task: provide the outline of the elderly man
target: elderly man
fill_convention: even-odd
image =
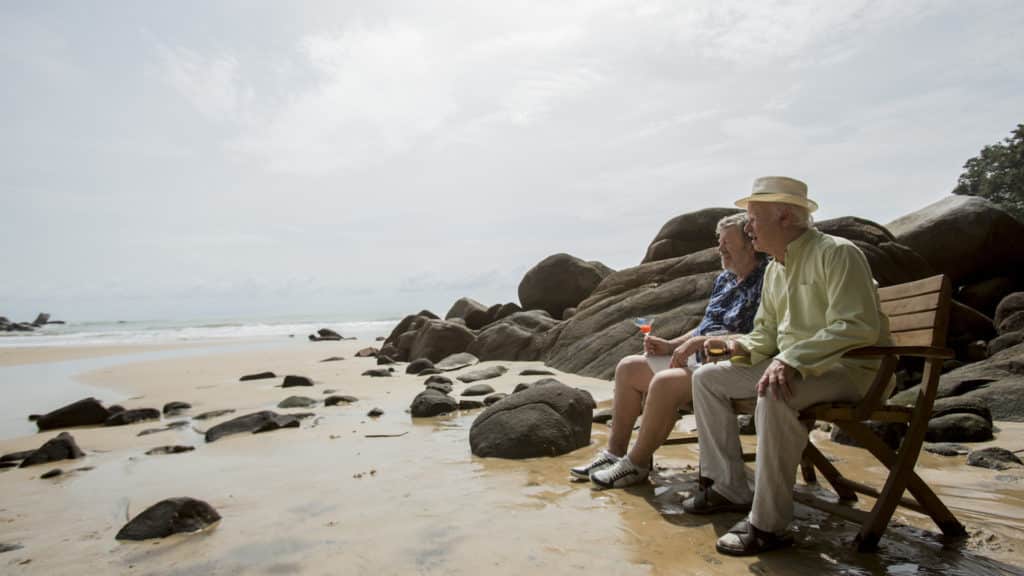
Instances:
[[[755,180],[752,195],[738,201],[737,206],[746,207],[749,218],[748,229],[757,248],[773,257],[765,273],[762,296],[751,334],[726,340],[733,362],[700,367],[693,375],[694,408],[700,440],[701,473],[711,482],[704,482],[701,490],[683,503],[684,511],[695,514],[750,510],[750,514],[719,539],[715,548],[728,555],[752,555],[789,545],[793,541],[787,530],[793,511],[792,488],[808,433],[798,417],[799,410],[820,402],[859,400],[870,386],[878,361],[845,359],[842,354],[858,347],[889,344],[888,324],[880,309],[877,292],[867,260],[857,247],[847,240],[821,233],[812,227],[810,215],[818,206],[807,197],[807,184],[790,178],[768,177]],[[754,491],[749,489],[731,400],[756,396],[757,452]]]
[[[742,334],[751,330],[758,305],[766,259],[765,255],[756,252],[746,232],[747,216],[741,213],[721,218],[716,228],[723,272],[716,278],[706,313],[701,323],[693,330],[671,341],[648,334],[644,341],[645,355],[634,355],[623,358],[616,367],[612,427],[607,446],[592,462],[570,469],[576,479],[589,479],[599,488],[619,488],[644,481],[648,476],[654,451],[662,444],[674,425],[680,407],[689,407],[691,403],[691,375],[694,365],[693,356],[701,350],[709,334]],[[631,434],[642,407],[644,415],[636,442],[627,454]]]

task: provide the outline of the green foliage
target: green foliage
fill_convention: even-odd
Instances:
[[[1018,124],[1015,130],[1002,142],[984,147],[979,155],[967,161],[964,167],[964,172],[960,175],[957,187],[953,190],[953,194],[978,196],[988,199],[1015,215],[1019,219],[1024,220],[1024,124]]]

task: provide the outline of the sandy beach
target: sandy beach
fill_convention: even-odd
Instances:
[[[966,466],[964,457],[942,457],[922,452],[918,470],[970,531],[969,539],[945,543],[927,518],[899,509],[876,554],[858,554],[850,545],[856,529],[840,519],[797,505],[796,548],[747,560],[717,555],[714,540],[740,518],[734,515],[698,519],[682,512],[679,497],[696,486],[696,446],[669,447],[658,452],[652,483],[633,489],[600,492],[569,480],[568,467],[590,458],[607,440],[607,427],[595,423],[591,445],[565,456],[518,461],[476,458],[469,452],[468,431],[479,409],[429,419],[414,419],[405,411],[426,378],[406,375],[402,364],[391,379],[359,376],[376,361],[352,355],[369,342],[291,342],[245,350],[192,347],[165,358],[132,360],[132,354],[154,353],[154,348],[2,350],[0,363],[5,367],[116,355],[118,362],[75,375],[77,382],[121,398],[127,408],[156,407],[175,400],[193,404],[185,415],[120,427],[69,429],[87,457],[23,469],[0,470],[0,544],[22,546],[0,554],[0,571],[7,574],[508,574],[597,572],[615,574],[1014,574],[1024,565],[1024,468],[1000,472]],[[159,500],[187,495],[210,503],[224,519],[205,533],[141,542],[119,542],[113,537],[128,519]],[[328,390],[360,398],[354,404],[311,409],[317,414],[298,429],[232,436],[207,445],[200,432],[235,415],[275,408],[279,401],[294,394],[322,399]],[[856,480],[878,483],[883,471],[860,450],[835,444],[817,432],[814,441]],[[502,393],[537,377],[518,375],[522,369],[542,367],[539,362],[486,362],[508,366],[506,375],[486,382]],[[589,390],[603,407],[610,406],[611,382],[559,373],[561,382]],[[280,389],[281,379],[239,382],[240,375],[264,371],[309,376],[315,387]],[[1013,450],[1024,448],[1024,424],[999,422],[996,440],[974,446],[996,445]],[[234,414],[140,437],[138,432],[215,409],[235,409]],[[58,432],[10,437],[0,441],[0,454],[35,448]],[[169,444],[194,445],[194,452],[147,457],[146,449]],[[65,472],[52,480],[38,477],[53,467]],[[376,406],[385,413],[377,419],[365,415]],[[693,426],[686,417],[676,426],[681,432]],[[335,362],[319,362],[332,355],[346,358]]]

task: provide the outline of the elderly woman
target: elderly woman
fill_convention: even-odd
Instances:
[[[759,302],[766,261],[765,255],[755,252],[751,239],[743,232],[748,221],[745,213],[728,216],[719,221],[716,228],[723,272],[716,278],[707,310],[701,323],[693,330],[671,341],[648,334],[644,340],[645,354],[625,357],[618,363],[615,374],[612,428],[607,447],[590,463],[570,469],[572,476],[579,479],[589,479],[600,488],[619,488],[642,482],[648,477],[654,452],[667,438],[675,422],[680,407],[689,407],[692,401],[691,378],[695,364],[693,357],[700,352],[709,335],[739,334],[751,331]],[[634,425],[642,409],[644,415],[636,442],[626,454]]]

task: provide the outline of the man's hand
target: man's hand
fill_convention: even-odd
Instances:
[[[787,401],[792,397],[792,392],[791,385],[795,380],[798,374],[795,369],[775,358],[769,365],[758,382],[757,387],[757,392],[758,396],[765,396],[770,389],[775,398]]]
[[[644,338],[643,348],[646,354],[652,356],[665,356],[673,353],[673,346],[670,341],[664,339],[653,335],[647,334]]]
[[[684,368],[688,366],[687,362],[689,357],[697,352],[703,346],[704,337],[700,336],[695,336],[674,349],[669,367],[674,368]]]

